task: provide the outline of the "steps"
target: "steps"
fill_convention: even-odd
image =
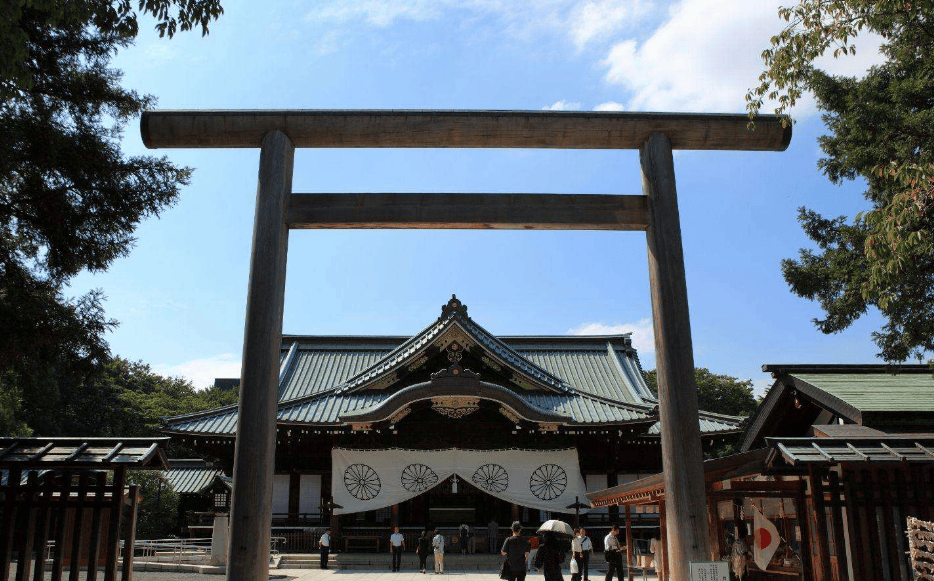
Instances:
[[[391,570],[391,554],[387,553],[330,553],[329,558],[329,568],[344,570],[362,570],[385,571]],[[499,571],[502,560],[502,556],[483,554],[465,555],[458,553],[446,553],[445,558],[445,570]],[[281,554],[278,569],[320,569],[320,557],[318,553],[305,554]],[[402,555],[402,571],[417,571],[419,563],[418,556],[411,552],[407,552]],[[427,562],[427,571],[433,571],[434,567],[433,555],[430,555]]]

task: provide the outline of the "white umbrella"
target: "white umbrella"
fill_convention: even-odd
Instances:
[[[548,532],[548,531],[564,535],[573,536],[573,528],[566,522],[559,520],[548,520],[541,525],[537,532]]]

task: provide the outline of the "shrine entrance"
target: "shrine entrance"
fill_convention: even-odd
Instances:
[[[289,229],[308,228],[487,228],[646,231],[659,391],[660,432],[666,489],[671,492],[667,503],[669,580],[688,581],[690,562],[711,560],[693,354],[672,149],[784,151],[791,140],[791,127],[775,116],[760,115],[751,131],[747,115],[675,114],[608,112],[494,111],[176,111],[144,112],[140,125],[146,147],[261,148],[246,320],[235,458],[228,580],[267,580],[276,433],[277,392]],[[299,194],[291,191],[295,147],[328,148],[490,148],[639,149],[643,195],[467,194]]]

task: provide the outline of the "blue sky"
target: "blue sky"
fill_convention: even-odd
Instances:
[[[128,87],[157,96],[163,109],[387,108],[644,110],[653,111],[744,112],[744,95],[762,70],[758,55],[781,25],[776,3],[744,0],[685,0],[669,3],[640,0],[495,0],[293,1],[273,4],[226,0],[225,13],[207,38],[188,33],[167,41],[144,29],[136,45],[114,59]],[[495,334],[555,334],[632,331],[645,368],[654,368],[645,238],[641,232],[297,231],[290,234],[284,332],[302,334],[414,334],[435,319],[452,292],[459,295],[476,321]],[[817,170],[822,123],[808,98],[794,112],[797,119],[790,148],[783,153],[677,152],[675,157],[696,365],[767,385],[763,362],[871,362],[877,351],[869,335],[882,321],[873,313],[843,333],[826,337],[813,328],[818,306],[790,294],[778,264],[808,243],[796,221],[796,208],[803,205],[836,217],[867,209],[860,182],[834,187]],[[198,169],[176,205],[138,227],[136,249],[104,274],[80,274],[71,287],[75,294],[97,287],[105,290],[107,313],[121,323],[108,337],[114,354],[149,363],[161,373],[187,376],[202,388],[216,376],[238,376],[259,150],[144,150],[136,125],[128,127],[123,144],[127,154],[157,154]],[[637,151],[460,150],[298,150],[293,185],[295,192],[517,192],[638,194],[641,186]],[[858,73],[879,58],[871,38],[855,56],[827,64],[840,73]]]

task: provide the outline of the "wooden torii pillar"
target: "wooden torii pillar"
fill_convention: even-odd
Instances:
[[[671,581],[688,581],[690,561],[708,560],[707,516],[693,358],[672,149],[783,151],[790,143],[791,131],[775,116],[759,116],[754,132],[747,129],[746,115],[677,114],[610,112],[327,110],[286,111],[146,111],[141,118],[141,137],[148,148],[261,148],[245,330],[227,576],[230,581],[267,579],[276,430],[276,399],[289,228],[362,228],[646,230],[656,348],[663,461],[665,470],[668,572]],[[290,191],[295,147],[322,148],[490,148],[639,149],[645,195],[456,194],[297,194]]]

